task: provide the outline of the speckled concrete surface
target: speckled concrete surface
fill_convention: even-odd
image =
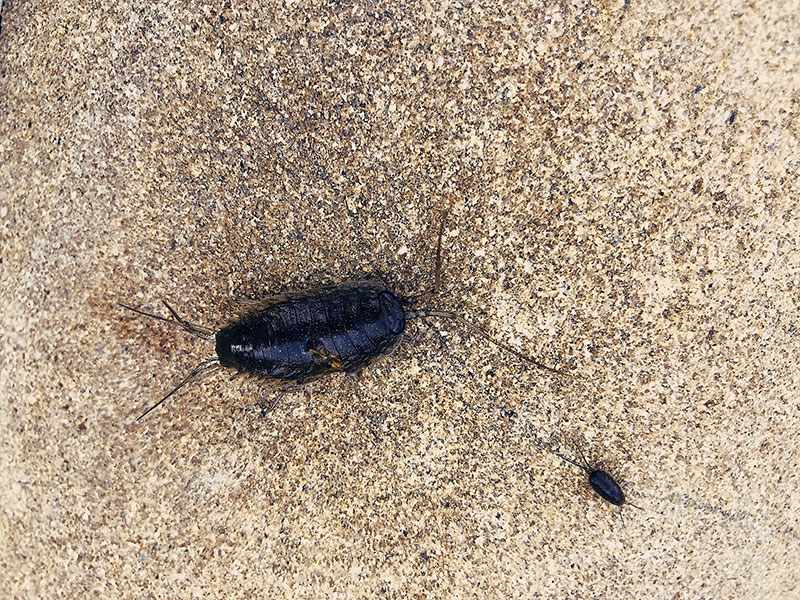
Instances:
[[[797,206],[800,165],[800,2],[508,3],[250,3],[236,8],[179,2],[41,3],[9,0],[3,5],[0,38],[0,391],[0,597],[402,598],[795,598],[800,593],[798,443],[800,219]],[[433,303],[468,314],[500,338],[575,375],[573,382],[528,369],[456,327],[438,323],[449,335],[446,353],[429,331],[353,381],[337,376],[288,395],[265,417],[258,407],[273,396],[256,381],[217,375],[186,389],[138,425],[133,419],[212,351],[208,343],[118,309],[119,300],[156,311],[167,298],[190,319],[217,327],[234,313],[235,301],[381,271],[406,295],[428,288],[438,214],[454,198],[444,243],[445,290]],[[640,510],[611,508],[588,490],[584,475],[536,443],[577,436],[587,453],[617,475]]]

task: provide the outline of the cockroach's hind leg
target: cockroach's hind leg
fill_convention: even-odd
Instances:
[[[628,506],[635,508],[641,511],[646,513],[650,511],[630,502],[626,498],[624,504],[619,506],[620,512],[619,510],[619,515],[623,525],[624,526],[628,525],[625,520],[624,511],[623,509]]]
[[[409,338],[404,334],[400,334],[396,342],[390,347],[385,351],[384,357],[389,357],[393,356],[404,341]]]
[[[635,504],[631,502],[626,499],[625,504],[635,508],[644,512],[649,512],[648,510]]]

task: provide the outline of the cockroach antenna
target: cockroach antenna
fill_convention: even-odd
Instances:
[[[591,466],[587,460],[580,446],[575,439],[571,439],[572,444],[578,453],[581,459],[581,463],[557,452],[548,446],[549,451],[563,460],[579,468],[588,474],[590,485],[595,492],[605,500],[610,503],[619,506],[624,504],[629,505],[640,510],[645,510],[627,500],[619,484],[607,471]]]

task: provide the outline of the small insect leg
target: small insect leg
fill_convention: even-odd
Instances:
[[[413,330],[413,334],[405,336],[405,340],[413,344],[421,339],[422,335],[422,331],[420,327],[416,326]]]
[[[638,509],[642,511],[647,511],[647,509],[645,509],[631,502],[626,498],[625,504]]]

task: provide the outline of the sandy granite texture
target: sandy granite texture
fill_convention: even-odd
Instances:
[[[500,0],[453,2],[53,2],[5,0],[0,42],[0,540],[0,598],[797,598],[800,594],[800,369],[800,2],[507,2]],[[214,350],[210,343],[118,308],[122,301],[165,315],[164,298],[190,319],[216,328],[235,315],[237,301],[382,272],[400,294],[413,295],[429,289],[436,232],[447,203],[455,202],[445,229],[443,291],[426,304],[466,314],[504,341],[574,375],[559,378],[528,368],[453,323],[432,322],[446,334],[446,351],[427,327],[355,382],[339,374],[284,396],[272,412],[261,414],[274,393],[258,381],[221,372],[183,390],[138,424],[133,420]],[[586,475],[542,446],[561,438],[553,448],[574,457],[568,438],[617,476],[638,509],[612,507],[590,491]]]

